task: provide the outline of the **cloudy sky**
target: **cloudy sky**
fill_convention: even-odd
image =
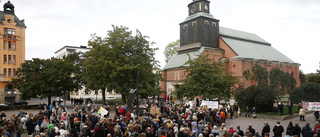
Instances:
[[[163,52],[166,45],[171,42],[179,39],[179,24],[187,17],[188,13],[187,5],[193,0],[11,0],[15,7],[15,13],[20,19],[24,19],[27,26],[26,33],[26,59],[39,58],[49,58],[54,56],[54,52],[66,45],[73,46],[87,45],[89,39],[91,34],[95,33],[99,36],[106,36],[108,30],[112,29],[111,25],[122,25],[128,27],[133,31],[137,29],[141,31],[144,35],[150,36],[150,41],[157,42],[154,46],[160,48],[157,52],[156,59],[160,61],[162,67],[165,65]],[[300,69],[305,73],[315,72],[320,67],[320,0],[211,0],[210,11],[215,18],[220,20],[220,26],[239,30],[254,33],[258,35],[270,43],[275,48],[296,62],[301,64]],[[0,4],[4,4],[8,0],[2,0]]]

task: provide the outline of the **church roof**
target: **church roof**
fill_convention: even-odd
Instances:
[[[238,55],[234,57],[231,58],[251,58],[259,60],[259,59],[263,60],[274,61],[284,62],[295,63],[291,59],[286,56],[271,46],[271,44],[257,35],[255,34],[237,30],[227,28],[223,27],[219,27],[219,32],[221,39]],[[171,57],[171,58],[164,67],[163,70],[178,68],[184,66],[185,62],[187,62],[189,58],[187,54],[188,53],[180,54],[176,53],[176,54]],[[189,53],[191,59],[196,59],[205,49],[205,47],[201,47],[198,51],[190,52]]]
[[[189,52],[188,54],[187,53],[179,54],[178,53],[174,54],[171,58],[166,64],[164,68],[163,68],[164,70],[169,69],[179,68],[185,65],[185,63],[189,60],[189,56],[187,55],[189,54],[191,59],[196,59],[198,56],[199,55],[205,50],[205,47],[201,47],[198,51]]]
[[[284,62],[295,63],[291,59],[286,56],[271,46],[264,44],[253,42],[242,40],[221,36],[222,40],[238,55],[234,57],[231,58],[253,58],[257,60],[262,60],[275,61]]]

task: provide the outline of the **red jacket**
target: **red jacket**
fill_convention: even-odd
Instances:
[[[131,114],[128,110],[127,115],[127,119],[128,121],[131,120]]]

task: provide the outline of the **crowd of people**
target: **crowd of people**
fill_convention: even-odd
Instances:
[[[244,136],[253,137],[269,136],[272,131],[275,137],[285,135],[286,137],[297,136],[310,137],[320,135],[320,125],[318,121],[312,130],[309,123],[301,128],[298,124],[289,123],[286,131],[279,121],[270,131],[270,125],[266,121],[260,135],[251,124],[245,130],[241,130],[240,126],[234,127],[226,127],[227,118],[232,119],[234,115],[239,117],[239,107],[236,103],[234,106],[219,104],[219,109],[212,110],[200,105],[202,101],[197,100],[194,104],[187,104],[185,103],[175,104],[173,98],[169,97],[162,101],[154,100],[141,103],[134,100],[133,107],[128,107],[127,104],[119,105],[115,104],[115,115],[111,117],[107,114],[102,116],[99,112],[100,106],[93,106],[89,101],[87,105],[76,105],[70,113],[66,107],[57,106],[52,105],[46,106],[37,114],[27,113],[22,110],[16,115],[15,114],[10,117],[6,116],[5,112],[1,112],[0,131],[2,137],[19,137],[23,134],[27,134],[34,137],[97,137],[150,137],[213,137],[217,136],[228,137],[235,137]],[[151,107],[159,108],[159,112],[150,112]],[[109,105],[103,106],[103,108],[110,112]],[[245,115],[250,117],[250,114]]]

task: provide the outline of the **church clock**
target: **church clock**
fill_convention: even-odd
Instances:
[[[192,2],[188,4],[189,14],[189,16],[181,23],[180,24],[180,46],[178,50],[178,54],[182,54],[182,53],[194,51],[198,50],[202,47],[217,48],[219,48],[219,20],[214,18],[210,13],[210,1],[208,0],[193,0]]]

